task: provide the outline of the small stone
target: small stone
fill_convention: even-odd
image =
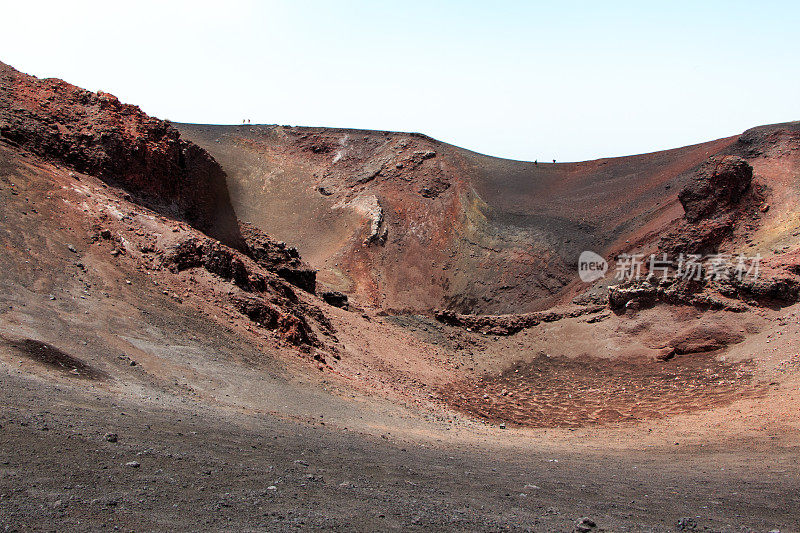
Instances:
[[[116,443],[118,440],[118,435],[115,433],[107,433],[103,436],[105,440],[112,443]]]
[[[583,517],[575,521],[574,532],[579,533],[588,533],[597,527],[594,521],[587,517]]]
[[[131,462],[127,462],[126,465],[128,467],[134,468],[138,468],[141,466],[139,462],[135,461],[129,461]]]
[[[274,485],[271,485],[267,487],[267,490],[272,491],[276,491],[277,489],[278,488]]]
[[[656,359],[660,361],[668,361],[675,357],[676,353],[676,349],[671,346],[665,346],[659,350],[659,351],[656,355]]]
[[[68,243],[67,247],[70,252],[77,253],[77,250],[73,245],[69,244]]]

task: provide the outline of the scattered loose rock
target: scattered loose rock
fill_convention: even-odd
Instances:
[[[575,522],[574,529],[573,531],[576,533],[588,533],[594,530],[597,526],[595,522],[591,519],[587,517],[582,517]]]

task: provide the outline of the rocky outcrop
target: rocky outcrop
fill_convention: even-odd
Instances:
[[[658,288],[648,283],[642,283],[642,284],[622,285],[613,286],[609,287],[608,298],[608,304],[611,309],[617,310],[626,308],[632,302],[642,306],[650,306],[654,304],[658,298]]]
[[[697,170],[679,193],[678,198],[685,210],[685,217],[679,224],[664,236],[659,245],[660,250],[669,256],[676,257],[681,253],[698,253],[703,254],[715,252],[721,243],[730,238],[740,221],[758,212],[757,206],[762,202],[761,193],[752,186],[753,170],[749,163],[739,156],[712,156]]]
[[[296,295],[287,284],[279,282],[250,258],[238,251],[209,238],[193,237],[182,240],[169,248],[163,253],[162,264],[175,273],[195,268],[203,268],[209,272],[225,280],[230,281],[243,290],[253,292],[262,292],[268,290],[277,292],[283,297],[291,301],[297,301]]]
[[[677,305],[690,305],[702,309],[712,309],[739,312],[745,311],[748,305],[789,305],[800,300],[800,277],[784,265],[779,265],[772,261],[766,261],[757,276],[738,277],[733,275],[719,279],[674,279],[652,283],[647,280],[632,281],[609,287],[607,300],[609,308],[619,313],[653,306],[660,302]]]
[[[485,334],[504,336],[512,335],[518,332],[544,323],[557,321],[566,318],[573,318],[588,314],[597,313],[605,307],[601,305],[590,305],[588,306],[578,306],[567,309],[554,309],[546,311],[520,314],[492,315],[461,314],[448,310],[438,310],[433,314],[437,320],[448,325],[460,327]]]
[[[734,208],[751,185],[753,174],[753,170],[750,164],[739,156],[719,156],[709,158],[696,172],[694,178],[687,183],[678,195],[679,200],[684,208],[686,219],[691,222],[696,222],[702,219],[715,217],[722,213]]]
[[[280,337],[293,344],[300,345],[320,346],[321,344],[304,317],[308,312],[299,301],[296,294],[287,283],[243,253],[210,239],[195,236],[181,240],[164,251],[162,258],[162,264],[174,273],[194,269],[201,268],[241,289],[241,293],[229,292],[230,303],[241,313],[260,326],[277,332]],[[332,328],[326,320],[322,325],[323,329],[332,333]]]
[[[776,301],[784,304],[797,302],[800,298],[800,279],[787,273],[772,275],[752,280],[745,280],[736,284],[737,289],[746,297]]]
[[[687,305],[703,309],[725,310],[733,312],[742,312],[747,309],[747,305],[739,300],[735,294],[730,294],[720,290],[720,283],[706,280],[681,280],[669,280],[658,283],[652,283],[647,280],[632,281],[609,287],[608,296],[608,307],[619,314],[653,306],[660,302],[675,305]]]
[[[765,201],[765,186],[753,183],[753,170],[749,163],[740,157],[730,155],[710,158],[695,173],[693,177],[678,194],[685,211],[685,218],[659,242],[660,251],[676,259],[681,254],[715,254],[723,243],[755,229],[762,216],[769,208]],[[647,305],[655,300],[667,302],[737,310],[745,304],[731,304],[729,300],[738,300],[753,305],[787,305],[800,300],[800,262],[795,254],[785,254],[762,262],[756,276],[732,276],[696,282],[678,281],[667,286],[653,287],[646,283],[635,283],[611,288],[609,292],[609,306],[618,310],[626,308],[633,301]],[[750,130],[741,136],[736,149],[740,153],[752,156],[770,152],[777,139],[798,137],[798,124],[792,123]]]
[[[348,296],[338,291],[327,291],[322,293],[322,299],[331,306],[347,309],[349,304],[348,301]]]
[[[240,225],[242,235],[248,255],[262,267],[278,275],[293,285],[313,294],[316,288],[316,277],[317,271],[302,261],[297,249],[293,247],[287,247],[285,243],[274,241],[262,232],[250,224],[242,223]]]
[[[761,262],[757,276],[742,279],[734,278],[727,280],[725,288],[729,290],[739,298],[756,303],[787,305],[800,301],[800,248],[791,253],[777,256]]]
[[[131,193],[141,203],[170,217],[183,219],[199,230],[233,247],[241,248],[242,242],[235,214],[230,202],[224,172],[214,159],[203,149],[180,138],[180,134],[168,122],[148,116],[136,106],[124,104],[111,94],[100,92],[91,92],[57,79],[40,79],[22,73],[0,62],[0,140],[85,173],[94,175]]]
[[[33,154],[45,162],[66,166],[78,172],[95,177],[124,191],[123,201],[145,206],[163,215],[148,219],[163,231],[135,232],[142,239],[134,246],[135,237],[117,238],[109,228],[98,229],[97,242],[114,241],[118,247],[111,252],[115,257],[136,250],[157,270],[165,267],[175,274],[196,269],[210,273],[200,276],[210,289],[203,296],[224,308],[234,308],[260,326],[275,331],[282,339],[302,347],[322,345],[315,332],[331,337],[334,331],[327,319],[310,304],[300,301],[291,284],[313,293],[317,273],[301,260],[296,249],[274,241],[248,224],[240,226],[229,199],[225,172],[205,150],[181,138],[179,133],[169,122],[150,117],[135,106],[124,104],[110,94],[90,92],[56,79],[37,79],[0,63],[0,142]],[[109,221],[104,213],[99,220]]]
[[[260,297],[247,295],[243,297],[233,297],[233,303],[236,308],[254,322],[267,329],[274,330],[285,340],[296,345],[319,345],[311,332],[310,328],[305,320],[299,316],[285,311],[278,306]]]

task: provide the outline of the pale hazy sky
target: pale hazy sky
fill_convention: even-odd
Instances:
[[[311,1],[219,2],[26,2],[2,2],[3,29],[0,33],[0,60],[39,77],[58,77],[87,88],[107,91],[151,114],[176,121],[239,124],[244,117],[259,123],[348,127],[423,132],[444,141],[492,155],[531,160],[579,160],[665,149],[735,134],[755,125],[800,119],[800,1],[541,2]]]

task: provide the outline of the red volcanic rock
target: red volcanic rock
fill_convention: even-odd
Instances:
[[[296,248],[287,246],[283,243],[274,241],[252,225],[245,223],[240,223],[240,230],[245,243],[247,254],[261,266],[286,280],[290,283],[304,290],[313,294],[316,287],[316,270],[302,261]]]
[[[800,248],[791,253],[774,257],[761,263],[758,277],[740,280],[732,279],[730,283],[738,292],[740,297],[759,300],[781,304],[789,304],[800,301]]]
[[[202,268],[241,289],[241,295],[231,291],[230,302],[237,310],[262,327],[276,331],[279,336],[292,344],[320,346],[320,342],[310,327],[303,314],[308,314],[321,323],[322,328],[332,333],[332,328],[323,315],[299,304],[297,296],[288,284],[272,273],[268,273],[261,265],[243,253],[204,237],[190,237],[176,243],[165,250],[162,257],[163,265],[173,272]]]
[[[238,224],[230,201],[223,170],[207,152],[193,143],[182,140],[178,131],[167,122],[148,116],[136,106],[121,103],[115,96],[102,92],[94,93],[57,79],[39,79],[20,72],[0,62],[0,140],[68,166],[80,172],[94,175],[131,193],[149,207],[170,216],[184,219],[198,229],[234,247],[241,248]]]
[[[344,294],[338,291],[326,291],[321,294],[323,300],[330,305],[341,308],[348,309],[348,297]]]
[[[250,295],[242,297],[235,297],[232,302],[236,308],[254,322],[268,329],[274,330],[286,341],[296,345],[319,345],[318,341],[310,330],[309,326],[303,318],[289,312],[257,295]]]
[[[671,256],[676,256],[680,253],[710,253],[715,251],[722,242],[730,238],[733,234],[738,222],[748,213],[756,209],[755,205],[763,200],[758,192],[751,188],[753,173],[751,165],[741,157],[729,155],[711,157],[701,166],[679,193],[678,198],[684,208],[686,218],[662,239],[659,249]]]
[[[285,283],[275,283],[254,260],[243,253],[205,237],[191,237],[177,243],[166,250],[162,258],[163,265],[174,272],[178,272],[201,267],[223,279],[230,281],[243,290],[251,292],[262,292],[266,290],[278,293],[281,297],[294,302],[297,298],[293,290]]]
[[[721,243],[732,236],[737,220],[730,214],[726,214],[716,218],[701,220],[695,223],[684,221],[675,229],[668,233],[660,243],[660,249],[671,257],[676,257],[681,253],[698,253],[702,254],[714,252]]]
[[[251,260],[264,269],[276,274],[293,285],[314,294],[316,279],[316,270],[303,263],[296,249],[274,241],[250,225],[243,223],[241,227],[245,246],[244,254],[210,239],[195,237],[179,242],[166,253],[163,259],[165,266],[174,271],[181,271],[202,266],[209,271],[229,280],[233,280],[238,287],[251,290],[263,290],[264,280],[251,272],[255,269],[244,264]]]
[[[744,193],[751,186],[753,170],[748,162],[737,156],[710,157],[697,171],[694,178],[679,192],[679,200],[684,207],[686,219],[693,223],[702,219],[714,216],[738,203]]]
[[[522,330],[537,326],[542,323],[554,322],[566,318],[573,318],[588,314],[596,313],[604,309],[603,305],[591,305],[587,306],[573,307],[566,309],[554,309],[547,311],[519,314],[493,315],[459,314],[451,310],[436,310],[434,314],[435,318],[442,323],[486,334],[501,336],[513,335]]]

